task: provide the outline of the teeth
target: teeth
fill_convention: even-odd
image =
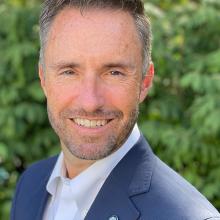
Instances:
[[[88,120],[84,120],[84,126],[86,127],[90,127],[90,121]]]
[[[106,125],[108,121],[106,120],[90,120],[86,119],[76,118],[72,120],[74,121],[74,122],[79,125],[82,126],[89,128],[99,127],[102,126]]]

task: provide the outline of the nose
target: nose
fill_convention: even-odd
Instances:
[[[104,95],[101,83],[98,77],[96,76],[91,76],[85,76],[82,81],[80,88],[78,99],[79,104],[81,108],[85,110],[87,112],[94,112],[99,109],[103,107],[104,103]]]

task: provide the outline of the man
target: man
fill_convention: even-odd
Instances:
[[[41,52],[39,66],[39,73],[41,84],[47,100],[47,106],[50,123],[60,139],[62,152],[59,156],[38,162],[25,171],[18,183],[11,213],[11,220],[102,220],[106,219],[113,220],[191,220],[220,219],[218,211],[193,187],[156,157],[139,131],[136,122],[138,114],[138,106],[145,98],[151,85],[154,72],[151,60],[151,38],[150,23],[144,15],[143,3],[139,0],[47,0],[44,5],[40,21]]]

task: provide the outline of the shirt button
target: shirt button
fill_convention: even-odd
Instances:
[[[109,220],[119,220],[118,216],[114,215],[110,217],[109,216]]]

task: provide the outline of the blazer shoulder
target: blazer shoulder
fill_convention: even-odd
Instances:
[[[170,215],[170,219],[172,219],[171,216],[180,216],[173,219],[194,220],[215,220],[220,219],[220,214],[210,202],[193,186],[180,175],[175,171],[168,166],[157,157],[156,156],[156,161],[154,171],[152,176],[152,180],[150,192],[150,195],[152,195],[152,199],[160,210],[166,215]]]
[[[30,186],[29,184],[30,182],[32,183],[36,183],[36,184],[43,181],[43,180],[48,179],[54,167],[57,160],[58,156],[54,156],[47,159],[44,159],[36,162],[29,166],[21,175],[19,179],[19,182],[23,182],[24,185],[25,183]],[[31,184],[33,185],[35,184]]]
[[[40,161],[35,162],[29,166],[27,168],[23,173],[23,174],[27,174],[40,169],[47,170],[53,168],[57,160],[58,156],[58,155],[54,156],[53,156],[49,158],[40,160]]]
[[[35,216],[36,214],[36,207],[40,206],[39,205],[38,202],[42,200],[43,198],[47,198],[46,185],[47,182],[52,171],[57,159],[57,155],[48,159],[45,159],[40,161],[33,164],[24,171],[20,177],[16,186],[16,188],[12,203],[10,218],[11,220],[20,219],[26,220],[30,219],[34,219],[33,218],[29,216]],[[30,212],[26,212],[27,208]]]
[[[47,159],[44,159],[36,162],[31,165],[22,173],[20,177],[17,186],[22,185],[22,188],[28,190],[28,189],[31,190],[38,186],[41,182],[42,184],[48,181],[50,174],[51,174],[57,160],[57,157],[59,156],[54,156]]]

